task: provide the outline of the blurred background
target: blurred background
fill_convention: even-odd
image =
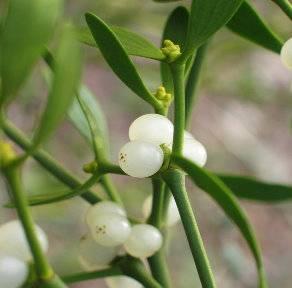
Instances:
[[[207,168],[216,171],[255,176],[260,179],[292,184],[292,139],[291,135],[292,103],[291,90],[292,74],[281,65],[279,56],[254,45],[232,34],[226,29],[222,29],[212,41],[202,75],[202,84],[192,119],[191,132],[206,146],[208,153]],[[204,193],[188,183],[188,190],[216,278],[219,287],[256,288],[256,272],[253,259],[244,241],[233,224],[226,218],[222,212]],[[106,64],[96,49],[83,46],[84,60],[83,80],[94,93],[101,105],[108,121],[112,158],[116,163],[118,150],[128,139],[128,125],[138,116],[151,111],[148,105],[144,103],[119,81]],[[292,280],[292,203],[271,205],[246,201],[241,201],[254,226],[261,244],[270,287],[290,288]],[[78,260],[78,245],[80,237],[86,232],[84,214],[89,205],[77,198],[56,204],[43,206],[31,209],[37,221],[49,235],[50,245],[49,257],[52,264],[60,275],[77,272],[82,270]],[[83,13],[90,11],[100,16],[109,23],[125,27],[143,35],[158,45],[167,15],[179,3],[161,4],[150,1],[126,0],[115,1],[101,0],[87,0],[79,1],[69,0],[64,13],[78,25],[84,25]],[[82,171],[82,165],[94,158],[90,148],[70,123],[66,119],[46,147],[51,154],[82,179],[87,177]],[[40,63],[22,90],[19,100],[11,107],[9,114],[14,123],[29,135],[37,122],[46,98],[43,73],[44,64]],[[177,224],[170,232],[171,239],[168,256],[169,264],[175,287],[183,288],[200,287],[199,281],[181,224]],[[114,180],[128,210],[129,215],[142,218],[141,208],[144,200],[151,191],[150,180],[138,180],[115,176]],[[61,184],[56,181],[34,161],[30,160],[25,167],[24,178],[26,188],[29,194],[40,194],[62,188]],[[292,36],[291,21],[270,1],[259,1],[252,1],[269,24],[284,40]],[[161,84],[158,63],[141,59],[134,59],[144,80],[153,92]],[[103,280],[97,280],[71,285],[72,288],[105,287]],[[0,207],[0,224],[14,217],[14,212]],[[1,183],[0,203],[5,203],[7,199],[5,185]],[[180,4],[189,4],[185,1]]]

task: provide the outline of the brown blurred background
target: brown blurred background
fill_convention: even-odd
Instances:
[[[232,34],[223,28],[212,41],[202,76],[202,85],[192,119],[191,132],[207,147],[208,155],[207,168],[217,171],[251,175],[269,181],[292,183],[292,139],[291,135],[292,103],[291,91],[292,73],[281,66],[279,56],[254,45]],[[219,287],[256,288],[256,272],[254,262],[244,241],[234,226],[208,197],[189,183],[188,189],[215,275]],[[110,70],[96,49],[83,47],[85,62],[83,75],[84,81],[95,94],[107,117],[111,142],[111,153],[113,161],[117,161],[117,151],[128,139],[127,132],[129,124],[138,116],[151,111],[149,107],[124,86]],[[262,247],[270,287],[290,288],[292,280],[292,203],[287,203],[272,205],[241,201],[253,224]],[[82,217],[88,205],[80,198],[32,209],[37,222],[48,232],[50,243],[49,257],[56,271],[61,275],[82,271],[77,259],[79,238],[87,231]],[[83,14],[88,11],[94,12],[109,23],[123,26],[143,35],[159,45],[161,32],[167,16],[177,3],[161,4],[150,1],[128,0],[113,1],[103,0],[86,0],[82,1],[70,0],[67,4],[65,14],[77,24],[84,24]],[[82,178],[87,178],[81,168],[83,164],[91,160],[93,155],[86,143],[68,121],[64,121],[53,138],[45,147],[52,155]],[[11,119],[29,135],[40,115],[45,99],[43,88],[43,64],[39,64],[22,90],[19,100],[10,108]],[[200,287],[199,281],[181,224],[171,229],[171,241],[168,258],[175,287],[183,288]],[[114,177],[118,189],[124,200],[130,215],[142,217],[141,206],[144,199],[151,191],[149,180],[138,180],[120,177]],[[38,194],[59,189],[63,186],[57,182],[34,161],[30,159],[25,168],[24,179],[27,190],[31,194]],[[292,36],[291,21],[270,1],[259,1],[253,1],[272,28],[285,39]],[[140,73],[150,89],[155,90],[160,83],[159,67],[157,62],[135,59]],[[105,287],[102,280],[71,285],[72,288]],[[15,216],[14,212],[0,207],[0,224]],[[1,185],[0,202],[4,203],[7,199],[4,185]]]

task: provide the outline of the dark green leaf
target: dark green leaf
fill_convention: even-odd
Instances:
[[[266,283],[264,270],[262,260],[260,249],[258,244],[252,227],[245,213],[241,208],[237,201],[237,200],[228,187],[216,176],[205,170],[188,160],[178,156],[174,156],[174,162],[186,172],[191,178],[197,186],[209,194],[217,203],[224,211],[229,218],[235,223],[241,232],[243,236],[247,242],[254,256],[256,262],[259,275],[259,287],[262,288],[266,287]]]
[[[164,40],[170,40],[176,44],[180,45],[181,49],[184,46],[187,33],[189,17],[189,13],[187,9],[181,6],[174,9],[167,20],[163,33],[162,44]],[[161,62],[160,66],[161,70],[161,75],[163,86],[166,88],[167,92],[173,93],[173,86],[171,73],[168,63]]]
[[[218,174],[217,176],[227,185],[236,196],[240,198],[258,201],[268,202],[272,202],[272,203],[281,201],[292,200],[292,186],[288,186],[279,184],[262,182],[250,177],[242,176],[228,175],[224,175]]]
[[[86,13],[86,20],[92,34],[99,48],[105,59],[111,68],[122,81],[133,91],[139,96],[146,101],[152,105],[153,107],[160,108],[160,104],[152,94],[148,90],[145,86],[138,73],[134,65],[130,59],[122,44],[114,33],[101,19],[96,16],[92,14]]]
[[[34,147],[35,147],[45,140],[53,131],[57,126],[64,116],[73,99],[74,95],[78,88],[79,84],[81,61],[79,45],[77,41],[76,42],[75,31],[71,25],[66,25],[60,38],[60,43],[55,55],[53,69],[53,78],[51,90],[49,94],[48,101],[39,126],[34,137]]]
[[[1,36],[1,55],[0,53],[1,65],[2,89],[1,102],[6,101],[13,97],[21,85],[28,76],[33,66],[44,50],[50,38],[57,19],[61,9],[61,0],[32,0],[28,1],[18,0],[10,0],[9,4],[7,16],[3,24]]]
[[[139,35],[135,33],[119,27],[113,26],[109,26],[119,40],[123,46],[128,55],[137,56],[152,59],[159,60],[163,60],[165,57],[159,48],[155,47],[152,43],[147,40]],[[92,35],[87,27],[83,27],[78,30],[78,36],[80,41],[90,46],[97,47],[96,43],[92,36]]]
[[[188,32],[187,39],[187,43],[183,54],[186,60],[193,52],[193,51],[203,44],[205,42],[223,26],[228,22],[237,10],[243,1],[244,0],[193,0],[192,2],[190,19]]]
[[[257,44],[277,53],[280,53],[281,48],[283,43],[278,36],[273,33],[266,24],[260,17],[254,9],[248,2],[244,2],[240,7],[236,13],[232,18],[227,24],[228,28],[242,37],[247,39]]]
[[[95,118],[91,120],[94,121],[96,127],[95,129],[102,147],[108,147],[108,137],[107,126],[105,116],[96,98],[88,88],[83,85],[80,90],[78,95],[81,100],[90,110],[91,117]],[[74,100],[68,112],[69,119],[84,138],[90,143],[92,143],[92,136],[88,122],[79,104],[78,99],[74,99]]]

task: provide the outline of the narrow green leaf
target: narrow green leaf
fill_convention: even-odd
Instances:
[[[165,25],[162,40],[162,44],[165,39],[170,40],[176,44],[180,45],[181,49],[184,47],[185,42],[187,33],[189,17],[189,11],[184,7],[180,6],[180,7],[175,8],[169,16]],[[161,75],[163,86],[166,88],[167,92],[173,93],[173,86],[171,72],[168,64],[161,61],[160,65]]]
[[[292,186],[283,185],[274,183],[268,183],[260,181],[251,177],[243,176],[230,175],[226,175],[216,174],[231,190],[237,197],[245,199],[266,202],[272,202],[270,203],[292,200]]]
[[[115,73],[130,89],[147,102],[156,108],[161,108],[161,106],[154,96],[148,91],[138,73],[134,65],[130,59],[122,44],[117,37],[113,31],[99,18],[93,14],[87,13],[86,16],[86,20],[92,34],[99,48],[105,59],[111,68]]]
[[[277,53],[280,53],[281,48],[283,44],[279,37],[272,32],[263,20],[250,4],[244,1],[236,13],[232,18],[227,24],[227,26],[230,30],[244,38],[245,38],[257,44]]]
[[[51,36],[59,14],[61,9],[61,5],[62,1],[58,0],[32,0],[28,1],[18,0],[10,0],[7,15],[3,24],[0,42],[1,49],[0,54],[1,64],[2,90],[0,99],[2,103],[11,99],[28,76],[37,60],[43,52]]]
[[[173,156],[174,162],[188,174],[196,185],[210,195],[224,211],[229,218],[235,223],[241,232],[242,236],[244,237],[252,252],[255,259],[258,271],[259,279],[259,287],[262,288],[267,287],[262,259],[261,252],[252,227],[245,213],[240,206],[235,197],[228,187],[215,175],[201,168],[195,164],[188,160],[178,156]]]
[[[100,145],[104,147],[108,147],[108,131],[105,116],[96,98],[93,94],[87,87],[83,85],[79,91],[78,96],[81,100],[90,110],[91,117],[94,117],[93,122],[94,120],[96,128],[96,133],[101,143]],[[81,108],[77,98],[75,98],[68,112],[69,119],[83,137],[92,145],[92,136],[88,122]]]
[[[164,55],[159,48],[155,47],[151,42],[139,35],[133,32],[120,27],[113,26],[109,26],[119,40],[123,46],[128,55],[137,56],[157,60],[164,60],[165,56]],[[78,30],[78,36],[79,40],[85,44],[90,45],[88,46],[96,47],[97,45],[92,35],[87,27],[83,27]]]
[[[53,70],[53,80],[46,107],[41,119],[40,124],[34,136],[34,148],[46,139],[52,133],[64,116],[73,99],[75,92],[78,88],[80,75],[81,61],[79,45],[75,38],[75,31],[71,25],[65,25],[60,39],[60,43],[55,55]]]
[[[199,47],[205,42],[223,26],[228,22],[237,10],[243,1],[244,0],[193,0],[192,2],[190,19],[189,24],[187,38],[187,43],[185,49],[184,49],[182,58],[186,60],[191,54],[192,56],[193,51]]]

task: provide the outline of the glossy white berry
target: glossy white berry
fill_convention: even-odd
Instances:
[[[79,261],[82,267],[87,271],[91,271],[106,267],[117,255],[120,247],[107,247],[99,245],[93,238],[92,235],[89,234],[84,236],[80,239],[79,252]]]
[[[106,278],[106,283],[109,288],[142,288],[145,286],[142,286],[139,282],[132,278],[125,276],[118,276],[114,277]]]
[[[8,256],[3,254],[0,254],[0,287],[3,288],[18,288],[22,286],[26,280],[28,275],[28,268],[27,264],[23,261],[19,259],[12,256]]]
[[[284,66],[285,66],[290,69],[292,69],[292,38],[291,38],[287,40],[282,47],[281,52],[281,60]]]
[[[174,199],[172,195],[169,202],[169,205],[167,215],[166,224],[169,228],[170,227],[176,224],[180,219],[180,215]],[[147,218],[150,216],[152,205],[152,195],[149,195],[145,200],[143,204],[142,211],[145,218]]]
[[[32,257],[29,245],[26,239],[25,234],[20,222],[18,220],[14,220],[4,224],[4,225],[0,226],[0,250],[4,253],[15,257],[21,260],[26,261],[31,261]],[[35,230],[39,241],[43,251],[47,253],[48,247],[48,241],[47,237],[45,233],[39,226],[35,225]]]
[[[87,211],[86,216],[86,223],[91,223],[98,215],[102,214],[106,214],[110,213],[113,214],[117,214],[121,216],[126,217],[126,213],[124,209],[118,204],[114,202],[110,201],[101,201],[96,204],[91,206]]]
[[[119,164],[122,170],[127,174],[133,177],[142,178],[149,177],[158,172],[161,167],[163,163],[164,155],[162,149],[158,146],[147,142],[137,141],[129,142],[122,147],[119,154]]]
[[[202,167],[206,164],[207,158],[207,153],[205,147],[198,141],[194,139],[189,138],[185,138],[183,148],[183,156],[189,160],[195,162],[198,166]]]
[[[131,141],[137,140],[142,141],[148,142],[157,145],[166,144],[172,142],[173,132],[173,124],[169,119],[164,116],[157,114],[145,114],[135,120],[131,125],[129,129],[129,137]]]
[[[127,252],[131,255],[138,258],[146,258],[151,256],[157,252],[161,248],[163,240],[160,231],[152,225],[144,224],[139,224],[132,227],[132,231],[128,239],[124,245]]]
[[[88,223],[91,233],[93,237],[97,243],[103,246],[111,247],[118,246],[122,244],[126,241],[129,236],[131,231],[131,227],[129,222],[126,217],[117,214],[111,213],[107,213],[105,214],[100,214],[94,218]]]

